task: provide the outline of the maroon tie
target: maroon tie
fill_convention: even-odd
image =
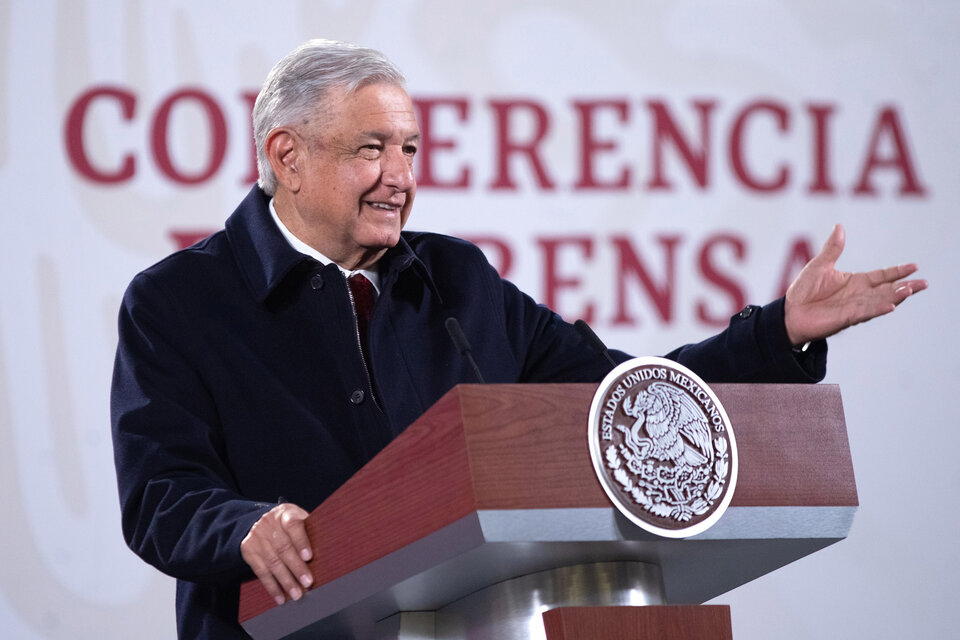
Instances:
[[[372,283],[360,273],[351,276],[348,280],[353,299],[360,341],[365,359],[369,362],[368,351],[368,328],[376,298],[376,291]]]

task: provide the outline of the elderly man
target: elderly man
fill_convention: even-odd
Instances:
[[[309,542],[302,522],[306,515],[454,385],[474,377],[442,330],[446,318],[457,317],[471,342],[484,375],[491,383],[599,381],[610,367],[574,328],[499,277],[476,247],[454,238],[402,230],[410,215],[416,188],[412,166],[420,137],[416,117],[399,71],[378,52],[334,42],[310,41],[292,52],[270,72],[253,111],[260,180],[217,234],[142,271],[131,283],[121,307],[112,400],[113,433],[125,539],[142,558],[177,579],[178,634],[186,639],[246,637],[237,622],[239,583],[255,574],[278,602],[300,598],[311,583]],[[826,348],[823,337],[890,310],[926,283],[902,280],[916,269],[912,264],[864,274],[840,273],[833,268],[845,240],[839,226],[782,299],[763,307],[747,307],[719,336],[669,353],[708,380],[815,382],[824,376]]]

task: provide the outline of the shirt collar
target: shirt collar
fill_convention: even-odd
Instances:
[[[270,197],[255,185],[226,222],[225,231],[231,245],[239,268],[253,296],[259,303],[263,303],[286,276],[301,263],[312,262],[316,259],[294,249],[271,218],[269,203]],[[380,286],[390,287],[400,272],[412,267],[426,286],[439,297],[439,293],[426,265],[419,258],[402,235],[397,245],[389,250],[378,263],[381,271]]]
[[[293,249],[310,257],[325,265],[331,264],[333,261],[326,256],[298,238],[286,227],[277,214],[273,198],[270,198],[268,205],[272,219],[283,236]],[[348,270],[337,264],[338,269],[349,279],[353,275],[358,273],[364,275],[373,285],[377,293],[380,294],[380,279],[378,269],[370,269]]]

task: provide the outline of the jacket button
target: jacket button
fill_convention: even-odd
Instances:
[[[324,282],[323,276],[320,274],[316,274],[312,276],[310,281],[311,287],[315,290],[319,290],[323,288]]]
[[[361,404],[364,400],[365,395],[363,391],[359,389],[355,389],[352,393],[350,397],[350,402],[356,405]]]
[[[739,318],[745,319],[750,318],[756,308],[753,306],[746,306],[739,314]]]

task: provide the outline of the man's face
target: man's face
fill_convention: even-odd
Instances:
[[[303,239],[342,266],[350,269],[368,266],[399,241],[400,233],[410,214],[416,189],[412,163],[419,141],[419,130],[410,98],[400,86],[373,83],[348,94],[343,90],[335,90],[329,94],[325,110],[303,135],[307,140],[307,151],[300,167],[301,187],[293,199],[308,237]]]

